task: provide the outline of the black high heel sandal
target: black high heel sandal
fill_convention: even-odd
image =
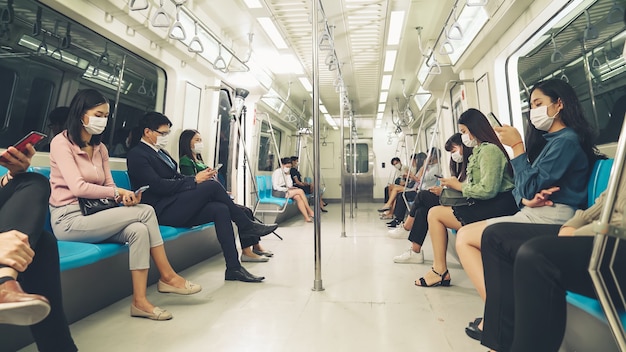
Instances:
[[[450,271],[446,270],[443,274],[441,274],[436,271],[431,267],[432,272],[434,273],[441,278],[441,280],[430,285],[427,284],[424,278],[424,277],[419,278],[419,285],[416,281],[415,284],[416,286],[429,287],[433,287],[440,286],[449,287],[450,285],[451,279],[444,279],[444,277],[448,275]]]

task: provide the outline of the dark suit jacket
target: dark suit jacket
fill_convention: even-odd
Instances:
[[[195,176],[187,176],[180,174],[177,170],[178,165],[175,160],[171,158],[177,169],[173,170],[157,153],[154,149],[142,142],[141,142],[127,153],[127,168],[133,190],[142,186],[149,185],[149,189],[142,194],[141,202],[153,206],[157,215],[176,202],[178,195],[183,192],[196,190]],[[167,211],[176,211],[187,212],[188,210],[183,207],[175,207]]]

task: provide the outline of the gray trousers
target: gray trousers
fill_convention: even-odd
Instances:
[[[92,243],[106,242],[129,243],[129,270],[137,270],[148,269],[150,265],[150,248],[162,245],[163,241],[154,209],[150,205],[140,204],[128,207],[124,206],[106,210],[87,216],[83,216],[77,203],[59,207],[50,206],[51,224],[55,235],[59,240]]]

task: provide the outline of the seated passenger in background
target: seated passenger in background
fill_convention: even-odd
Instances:
[[[398,256],[394,257],[394,263],[423,263],[424,259],[423,251],[421,249],[428,231],[428,223],[427,218],[429,209],[439,204],[439,197],[443,188],[436,185],[425,190],[418,192],[415,200],[411,208],[409,216],[403,226],[394,229],[392,235],[397,237],[402,236],[406,237],[406,231],[410,231],[408,239],[411,243],[411,247],[405,252]],[[469,156],[472,154],[472,148],[465,146],[462,142],[460,133],[456,133],[449,138],[445,145],[446,151],[451,152],[450,166],[451,176],[456,178],[461,182],[465,182],[466,178],[466,170]]]
[[[399,195],[399,199],[395,203],[393,213],[395,218],[387,224],[389,228],[399,228],[402,230],[402,224],[404,221],[408,204],[406,202],[412,202],[420,190],[426,191],[438,185],[438,178],[434,175],[441,175],[441,169],[439,164],[440,150],[432,147],[430,157],[426,166],[423,162],[416,175],[407,175],[413,183],[413,187],[404,189]],[[420,152],[417,156],[419,161],[420,154],[425,154]]]
[[[432,270],[414,283],[419,286],[450,286],[450,276],[447,269],[446,254],[448,235],[447,228],[458,230],[462,226],[489,218],[514,214],[518,210],[512,191],[514,186],[512,169],[508,155],[486,117],[479,111],[475,109],[469,109],[460,116],[458,121],[463,143],[467,146],[473,148],[472,154],[469,158],[467,168],[467,182],[461,183],[456,177],[440,178],[441,185],[461,192],[464,197],[468,199],[468,205],[460,206],[435,206],[428,211],[428,223],[434,257]]]
[[[399,185],[404,186],[404,180],[400,177],[408,171],[408,167],[402,165],[400,158],[395,157],[391,159],[391,164],[394,168],[392,177],[393,183],[389,183],[384,189],[384,202],[387,203],[389,199],[389,192],[391,188],[395,185]]]
[[[566,321],[566,290],[597,299],[588,270],[594,239],[593,224],[599,221],[606,199],[604,191],[592,206],[586,210],[577,210],[573,218],[561,225],[551,224],[497,223],[486,227],[482,239],[482,258],[484,265],[486,292],[484,328],[481,343],[497,351],[507,351],[522,352],[528,351],[557,352],[564,336]],[[618,171],[622,176],[617,191],[617,196],[609,224],[616,227],[623,226],[624,211],[626,207],[626,168]],[[614,268],[623,268],[626,253],[622,242],[615,253]],[[620,312],[622,299],[617,289],[609,285],[609,294]],[[626,280],[624,270],[614,270],[615,280],[623,284]],[[526,205],[544,207],[541,202],[534,201]],[[608,243],[615,243],[613,238]]]
[[[92,243],[106,242],[129,243],[129,264],[133,286],[133,300],[130,311],[131,316],[160,320],[172,319],[171,313],[154,305],[148,301],[146,294],[150,256],[154,260],[161,277],[158,283],[158,291],[189,295],[199,292],[201,287],[179,276],[172,268],[167,258],[155,213],[152,207],[139,203],[142,195],[118,187],[114,184],[109,164],[108,150],[101,140],[101,136],[107,125],[109,110],[108,100],[96,90],[86,89],[78,92],[72,100],[66,129],[52,140],[50,156],[50,183],[52,188],[50,200],[51,225],[56,236],[61,240]],[[79,198],[96,199],[108,198],[125,205],[104,210],[88,215],[83,214],[79,205]]]
[[[50,185],[47,178],[38,174],[26,172],[35,151],[33,147],[29,145],[26,152],[22,153],[12,147],[3,153],[8,161],[0,161],[0,164],[10,170],[0,178],[0,324],[29,325],[39,352],[73,352],[77,350],[71,335],[63,307],[60,274],[59,255],[56,238],[48,232],[43,230],[48,210],[48,198],[50,194]],[[24,292],[16,280],[19,275],[20,282],[29,294]]]
[[[382,218],[389,218],[393,217],[397,196],[403,192],[407,191],[410,192],[415,192],[415,190],[419,181],[417,177],[417,173],[422,167],[426,158],[426,153],[419,153],[411,156],[409,163],[411,165],[407,172],[402,174],[400,184],[390,186],[388,199],[384,206],[377,211],[380,213],[387,214]]]
[[[512,126],[495,127],[502,143],[513,148],[514,158],[510,161],[514,171],[515,188],[513,192],[519,211],[513,216],[489,219],[471,224],[460,229],[457,235],[456,249],[464,269],[472,281],[482,299],[485,299],[484,275],[480,251],[482,234],[485,227],[496,222],[540,223],[547,224],[562,224],[573,216],[577,209],[587,207],[587,184],[591,170],[598,156],[593,143],[593,129],[583,114],[583,110],[573,88],[562,79],[551,79],[536,84],[531,91],[529,131],[525,148],[518,130]],[[539,197],[546,199],[550,198],[549,206],[536,208],[525,206],[539,192],[545,193]],[[467,334],[479,340],[481,324],[476,328],[468,327]]]
[[[237,225],[240,237],[258,237],[266,235],[274,231],[278,225],[265,225],[253,222],[245,214],[231,199],[221,184],[213,179],[217,172],[208,168],[199,172],[194,176],[186,176],[179,173],[176,161],[165,151],[170,133],[171,121],[163,114],[156,112],[149,112],[144,115],[139,124],[142,132],[142,141],[128,152],[127,159],[128,171],[132,186],[139,187],[146,185],[151,186],[143,195],[141,201],[154,207],[160,224],[177,227],[189,227],[214,222],[216,233],[226,261],[225,279],[249,282],[260,282],[265,278],[252,275],[240,265],[231,221]]]
[[[281,159],[281,167],[275,170],[272,175],[272,183],[273,187],[272,192],[272,196],[280,198],[292,198],[296,203],[306,222],[312,222],[311,218],[315,215],[308,203],[308,199],[302,189],[293,186],[293,182],[291,178],[290,170],[292,165],[291,162],[291,158],[287,157]]]
[[[299,163],[299,158],[296,156],[291,156],[291,163],[292,165],[290,171],[290,175],[292,179],[294,186],[303,190],[306,195],[313,193],[315,187],[314,183],[307,183],[303,182],[302,176],[298,169]],[[320,208],[323,213],[328,211],[323,208],[328,204],[323,201],[323,199],[320,193],[319,197],[320,203]]]
[[[179,138],[179,166],[181,174],[194,177],[197,173],[210,168],[203,162],[201,154],[204,147],[200,133],[195,130],[188,129],[183,131]],[[269,257],[273,256],[273,253],[262,248],[259,242],[261,238],[256,236],[246,237],[239,237],[242,250],[241,259],[242,262],[267,262]],[[252,211],[246,207],[240,206],[246,215],[252,220],[254,219]]]
[[[45,152],[49,152],[50,148],[50,143],[54,137],[65,129],[65,125],[68,115],[69,111],[69,107],[62,106],[54,109],[49,113],[48,118],[48,124],[49,134],[46,141],[41,143],[41,147],[37,149]]]

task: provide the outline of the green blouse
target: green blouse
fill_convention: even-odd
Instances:
[[[193,160],[189,157],[185,155],[181,157],[179,163],[180,173],[184,175],[193,176],[199,172],[203,170],[208,168],[208,166],[199,161],[197,162]]]
[[[485,142],[473,148],[473,152],[469,159],[467,167],[467,180],[462,187],[462,192],[465,197],[485,200],[495,197],[498,193],[508,191],[514,189],[514,179],[507,171],[508,162],[506,157],[499,147],[494,144]]]

